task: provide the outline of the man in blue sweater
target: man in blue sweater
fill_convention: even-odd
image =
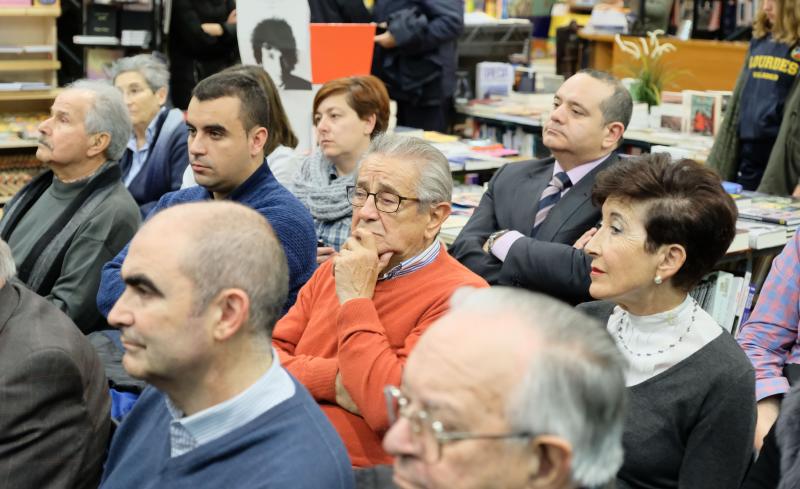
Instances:
[[[281,367],[279,358],[271,347],[271,333],[287,296],[287,260],[270,225],[256,212],[235,203],[207,202],[175,206],[151,218],[133,239],[121,272],[126,289],[109,314],[109,322],[121,331],[121,340],[126,350],[122,363],[130,375],[150,383],[113,438],[101,485],[104,489],[209,488],[233,487],[238,488],[352,489],[354,485],[350,462],[342,441],[308,392]]]
[[[149,213],[148,218],[164,208],[183,203],[206,200],[232,200],[257,210],[270,223],[283,247],[289,266],[289,293],[283,312],[292,305],[301,286],[309,279],[316,267],[316,237],[312,218],[304,206],[274,178],[265,160],[264,148],[269,136],[266,128],[270,116],[267,98],[257,81],[243,74],[222,72],[203,80],[195,87],[187,114],[189,160],[198,186],[169,193],[163,196]],[[124,289],[120,274],[120,269],[128,251],[127,245],[115,258],[103,267],[97,302],[99,310],[106,316]]]

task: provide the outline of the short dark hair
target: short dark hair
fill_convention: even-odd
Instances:
[[[283,73],[290,73],[294,68],[298,61],[296,46],[296,42],[292,31],[289,25],[284,19],[272,18],[263,20],[256,25],[251,34],[251,43],[256,62],[260,65],[262,61],[262,55],[261,50],[264,45],[276,49],[281,52],[281,57],[280,62]]]
[[[315,115],[322,101],[333,95],[344,93],[348,104],[357,114],[360,119],[367,120],[372,114],[376,114],[376,124],[369,138],[374,138],[377,134],[385,132],[388,127],[390,110],[389,103],[389,95],[383,82],[375,76],[369,75],[340,78],[326,82],[317,93],[313,102],[313,111]]]
[[[645,250],[651,254],[660,246],[666,244],[681,244],[686,251],[686,261],[671,281],[674,286],[688,291],[724,256],[736,233],[737,208],[733,200],[723,189],[719,175],[708,167],[688,159],[672,162],[669,154],[657,153],[623,159],[598,174],[592,193],[592,201],[600,207],[608,198],[617,198],[629,203],[644,203],[648,206],[644,225],[646,232]]]
[[[243,73],[222,71],[200,81],[193,90],[192,96],[201,101],[212,100],[228,96],[238,98],[240,102],[239,117],[245,130],[249,132],[253,128],[258,126],[267,128],[269,124],[270,110],[266,96],[259,82],[253,77]]]
[[[298,144],[298,140],[292,129],[277,89],[271,77],[261,66],[253,65],[235,65],[225,69],[224,72],[241,73],[252,77],[258,81],[265,93],[269,108],[269,124],[266,126],[268,130],[268,140],[264,149],[265,154],[269,155],[280,145],[295,148]]]
[[[605,124],[616,122],[621,122],[626,129],[629,125],[632,114],[633,104],[630,93],[618,79],[609,73],[602,71],[591,69],[584,69],[576,73],[586,75],[610,85],[614,90],[612,94],[600,103],[600,107]]]

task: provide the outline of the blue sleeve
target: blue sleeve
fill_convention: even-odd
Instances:
[[[390,22],[389,30],[395,38],[398,48],[402,48],[404,54],[413,54],[436,49],[442,44],[457,39],[463,29],[463,2],[459,0],[428,0],[423,2],[420,10],[423,15],[418,17],[411,15],[402,15],[397,17],[400,22]]]
[[[127,255],[130,241],[113,259],[105,264],[101,271],[101,279],[96,300],[98,309],[103,317],[107,318],[108,314],[125,289],[125,285],[121,277],[121,267]],[[145,221],[158,211],[170,205],[172,192],[165,195],[153,206],[150,209],[143,221]]]
[[[103,316],[107,318],[108,314],[125,289],[120,272],[122,264],[128,252],[129,244],[127,244],[114,258],[103,266],[101,273],[101,279],[96,301],[98,309]]]
[[[170,187],[169,191],[178,191],[181,187],[183,176],[185,170],[189,164],[187,142],[188,134],[188,130],[185,124],[181,124],[174,132],[171,136],[169,169]]]
[[[280,214],[266,210],[259,210],[268,220],[283,247],[287,261],[289,272],[289,293],[281,315],[285,314],[294,303],[300,289],[310,278],[316,268],[316,236],[311,216],[305,208],[301,208],[306,215],[302,215],[298,212],[292,214]]]

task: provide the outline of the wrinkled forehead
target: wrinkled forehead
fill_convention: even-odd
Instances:
[[[422,403],[447,404],[452,408],[465,407],[492,410],[502,414],[509,394],[521,380],[526,362],[520,362],[521,355],[511,346],[517,338],[511,331],[507,337],[493,340],[494,335],[479,329],[488,328],[501,333],[489,324],[478,325],[479,318],[470,318],[460,314],[451,314],[441,319],[423,335],[408,359],[403,376],[403,386],[409,396],[417,396]],[[529,339],[523,338],[523,343]]]
[[[84,119],[94,99],[94,95],[91,91],[79,89],[68,89],[56,97],[50,111],[56,113],[62,113],[77,119]]]
[[[409,158],[404,157],[373,153],[364,158],[360,166],[356,182],[358,186],[372,191],[385,190],[392,190],[407,196],[414,192],[419,181],[420,175],[420,169],[418,164]]]

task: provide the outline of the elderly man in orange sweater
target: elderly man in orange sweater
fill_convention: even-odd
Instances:
[[[274,328],[273,342],[287,370],[309,389],[344,441],[354,467],[364,467],[392,462],[381,446],[381,440],[389,425],[383,391],[386,385],[398,385],[409,353],[428,326],[447,311],[450,295],[461,286],[486,287],[486,282],[449,256],[436,237],[443,222],[451,212],[452,181],[447,160],[438,150],[418,139],[395,135],[385,135],[375,138],[361,164],[355,186],[348,187],[347,198],[354,207],[351,236],[342,247],[339,255],[320,266],[300,292],[296,303]]]

